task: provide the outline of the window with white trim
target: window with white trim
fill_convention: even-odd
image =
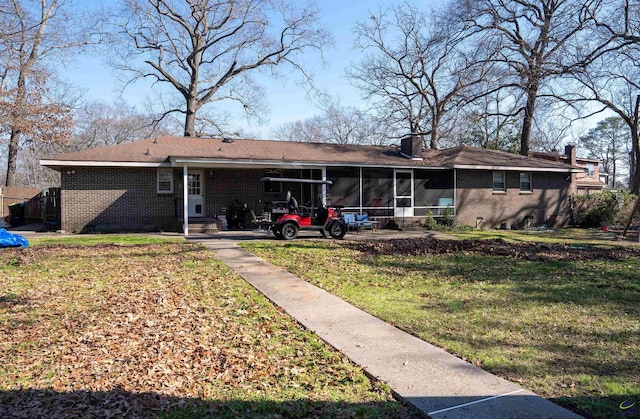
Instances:
[[[506,179],[505,172],[499,171],[494,171],[493,174],[493,191],[496,192],[505,192],[506,190]]]
[[[532,192],[532,176],[530,172],[521,172],[520,175],[520,191],[523,192]]]
[[[157,169],[157,194],[169,194],[173,193],[174,189],[173,182],[173,169]]]
[[[595,173],[595,165],[592,163],[588,163],[586,164],[587,172],[587,176],[589,177],[593,177]]]

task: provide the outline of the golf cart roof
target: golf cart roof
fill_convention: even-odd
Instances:
[[[327,180],[301,179],[293,178],[271,177],[265,177],[261,178],[261,182],[278,182],[293,183],[316,184],[322,184],[331,185],[333,181]]]

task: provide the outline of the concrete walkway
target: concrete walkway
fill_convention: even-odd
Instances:
[[[212,239],[193,239],[214,251],[224,262],[258,290],[302,324],[363,368],[371,375],[388,384],[395,393],[429,416],[437,419],[446,418],[579,418],[579,416],[529,392],[515,384],[495,376],[396,328],[372,316],[315,286],[310,284],[238,247],[236,241],[244,238],[221,235]]]

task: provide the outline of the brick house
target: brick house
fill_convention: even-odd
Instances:
[[[344,206],[348,211],[366,212],[371,216],[413,222],[424,221],[426,214],[442,215],[447,208],[455,214],[459,224],[493,228],[505,223],[516,226],[545,224],[551,226],[566,224],[570,219],[569,196],[576,191],[575,176],[585,169],[559,161],[554,161],[465,146],[442,150],[423,150],[420,138],[404,138],[400,146],[366,146],[237,139],[174,137],[162,137],[66,154],[42,160],[41,164],[61,172],[62,229],[69,232],[94,231],[184,231],[187,235],[190,225],[228,213],[230,208],[237,205],[260,214],[267,202],[290,190],[300,203],[311,201],[323,193],[322,186],[261,182],[264,177],[327,179],[333,182],[330,192],[333,204]]]
[[[552,153],[534,152],[532,157],[555,161],[563,162],[570,165],[584,168],[583,172],[574,174],[576,194],[589,195],[602,192],[607,186],[605,179],[607,175],[600,173],[599,167],[600,165],[600,160],[580,157],[577,156],[577,151],[575,145],[566,145],[564,154]]]

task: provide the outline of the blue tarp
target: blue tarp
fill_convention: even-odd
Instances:
[[[28,247],[29,245],[28,241],[25,237],[15,234],[9,233],[4,228],[0,230],[0,248],[13,247]]]

